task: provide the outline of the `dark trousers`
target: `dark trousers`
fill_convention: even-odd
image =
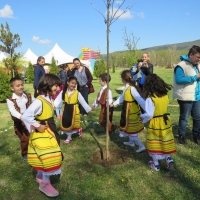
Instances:
[[[29,139],[29,135],[28,131],[22,122],[20,123],[14,124],[14,130],[16,135],[17,135],[20,140],[21,154],[22,156],[26,156],[27,155],[28,147]]]
[[[107,108],[105,107],[101,107],[99,118],[99,124],[106,129],[107,125]],[[109,132],[111,132],[115,130],[116,128],[116,126],[112,124],[113,113],[114,109],[112,106],[109,110],[109,119],[108,124],[109,122],[108,126]]]
[[[178,130],[179,135],[185,136],[186,132],[187,122],[190,115],[192,116],[193,122],[193,130],[192,128],[193,135],[198,135],[200,131],[200,101],[184,101],[178,100],[179,107],[180,111],[179,121]]]
[[[88,100],[89,88],[84,86],[80,86],[79,91],[87,103],[88,103]],[[83,115],[86,114],[88,114],[83,107],[79,104],[80,113]]]

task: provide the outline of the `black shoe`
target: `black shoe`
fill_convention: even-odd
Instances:
[[[200,136],[198,135],[193,135],[193,139],[194,143],[195,143],[200,146]]]
[[[181,135],[179,135],[178,140],[179,144],[185,145],[186,144],[185,137]]]

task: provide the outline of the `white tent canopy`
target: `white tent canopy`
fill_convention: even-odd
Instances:
[[[32,65],[37,64],[37,60],[38,58],[29,48],[26,53],[24,55],[22,59],[31,63]]]
[[[53,56],[56,61],[58,66],[59,65],[66,63],[72,63],[74,58],[75,57],[73,57],[69,55],[60,48],[57,43],[56,43],[52,50],[47,54],[44,56],[45,60],[45,63],[49,63],[50,64],[52,60],[52,58]]]
[[[7,56],[4,52],[0,51],[0,61],[1,61],[6,58],[7,58]]]

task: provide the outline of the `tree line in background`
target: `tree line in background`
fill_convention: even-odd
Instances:
[[[23,61],[22,58],[23,54],[19,53],[16,53],[15,49],[23,44],[20,40],[20,36],[17,34],[13,34],[10,30],[8,23],[6,25],[0,24],[0,50],[8,54],[9,56],[3,60],[0,64],[6,68],[6,72],[7,76],[5,76],[5,71],[0,70],[1,75],[0,94],[0,102],[5,101],[6,96],[9,89],[9,81],[11,77],[18,76],[22,77],[22,79],[26,78],[26,82],[32,83],[34,80],[34,67],[31,63],[27,64],[27,62]],[[141,58],[143,51],[137,49],[137,44],[140,38],[135,37],[133,33],[128,34],[126,28],[123,28],[124,34],[123,41],[124,39],[124,45],[127,49],[126,51],[116,52],[110,53],[110,65],[109,67],[112,73],[114,73],[116,68],[129,68],[133,65],[137,63],[137,60]],[[169,67],[170,69],[174,65],[179,62],[180,55],[187,53],[187,50],[177,50],[175,45],[167,49],[161,50],[154,50],[148,51],[151,61],[154,66],[165,67]],[[100,74],[106,72],[107,65],[106,62],[107,60],[105,55],[101,55],[99,59],[95,62],[94,71],[93,75],[98,78]],[[49,67],[49,72],[58,75],[59,73],[58,67],[53,56],[51,63]],[[6,86],[5,82],[7,82],[8,87]]]
[[[175,46],[174,48],[170,48],[165,50],[160,50],[154,51],[156,50],[151,51],[147,51],[147,54],[148,52],[150,58],[150,62],[155,66],[162,67],[167,67],[171,68],[172,67],[180,61],[180,55],[187,54],[188,51],[186,50],[176,50]],[[139,50],[135,50],[131,55],[130,51],[117,52],[111,53],[110,58],[111,66],[113,66],[113,65],[117,68],[129,68],[135,64],[136,64],[138,59],[141,59],[142,53],[145,51]],[[106,57],[103,58],[106,60]]]

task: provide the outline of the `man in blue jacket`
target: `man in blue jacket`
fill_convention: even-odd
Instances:
[[[185,137],[188,118],[191,114],[193,121],[193,127],[192,131],[193,135],[193,140],[196,144],[200,145],[200,89],[200,63],[199,65],[200,57],[200,47],[195,45],[189,50],[188,55],[184,55],[180,56],[180,60],[181,60],[177,65],[174,70],[174,84],[173,97],[177,99],[179,106],[180,112],[178,128],[178,133],[179,135],[178,140],[179,144],[186,144]]]

